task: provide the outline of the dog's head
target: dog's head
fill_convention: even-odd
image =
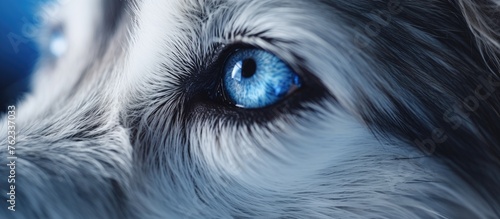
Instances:
[[[34,79],[33,90],[16,108],[15,178],[16,212],[2,207],[0,214],[16,218],[299,218],[358,218],[439,218],[443,217],[490,218],[499,216],[500,151],[499,36],[498,1],[396,0],[379,1],[287,0],[238,1],[234,0],[200,1],[186,0],[144,1],[65,0],[42,8],[46,20],[39,39],[43,53]],[[8,118],[4,118],[0,126],[1,145],[7,146]],[[7,150],[1,149],[2,173],[10,172]],[[5,179],[0,179],[0,190],[4,195],[11,190]]]

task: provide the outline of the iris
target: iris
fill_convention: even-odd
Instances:
[[[276,103],[301,86],[301,79],[287,64],[271,53],[260,49],[239,49],[229,56],[225,64],[223,82],[225,92],[230,99],[237,107],[246,108],[262,108]]]

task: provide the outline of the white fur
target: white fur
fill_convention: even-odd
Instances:
[[[41,62],[34,83],[34,93],[27,96],[17,112],[19,172],[19,211],[15,213],[0,211],[0,215],[15,218],[259,218],[453,218],[461,217],[490,218],[497,216],[495,208],[442,160],[426,155],[403,138],[385,132],[366,120],[366,116],[379,116],[370,110],[377,109],[398,120],[397,106],[387,93],[394,94],[400,103],[422,119],[429,126],[433,126],[432,116],[420,102],[418,95],[404,87],[369,56],[367,50],[355,46],[351,39],[359,31],[345,25],[345,15],[330,13],[306,1],[299,1],[279,4],[271,1],[209,1],[181,0],[133,2],[122,16],[122,21],[106,43],[100,43],[103,18],[100,0],[80,1],[62,1],[60,11],[50,23],[63,21],[68,40],[69,50],[58,60]],[[209,117],[207,110],[183,118],[187,105],[182,80],[206,65],[214,54],[212,44],[230,45],[236,42],[250,44],[277,54],[294,69],[305,68],[321,81],[329,96],[303,104],[310,109],[281,114],[264,123],[234,121],[224,115]],[[402,20],[398,20],[400,26],[420,39],[426,39],[437,47],[441,46],[430,34],[422,33]],[[0,124],[1,143],[7,130],[5,117]],[[244,29],[250,30],[245,36],[237,33]],[[4,163],[6,152],[2,150],[0,160]],[[274,43],[267,42],[264,38],[279,39]],[[253,33],[260,33],[260,37],[248,37]],[[454,94],[450,94],[450,101],[456,100]],[[195,103],[194,109],[205,109]],[[101,47],[106,49],[102,54],[98,52]],[[2,193],[7,188],[0,184]]]

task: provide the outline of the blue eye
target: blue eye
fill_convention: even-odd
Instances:
[[[56,28],[51,34],[49,40],[49,51],[51,55],[57,58],[61,56],[66,52],[67,48],[67,42],[63,32],[61,28]]]
[[[237,107],[246,108],[262,108],[276,103],[301,86],[301,80],[299,76],[282,61],[274,55],[263,50],[257,49],[240,49],[231,55],[226,62],[224,69],[223,85],[224,85],[226,94]]]

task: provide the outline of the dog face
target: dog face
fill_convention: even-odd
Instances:
[[[214,1],[169,0],[163,1],[86,1],[66,0],[46,7],[47,19],[39,40],[44,53],[33,81],[33,91],[16,108],[16,212],[3,208],[0,214],[12,218],[264,218],[494,218],[500,215],[499,192],[499,94],[500,80],[498,76],[499,25],[494,2],[424,0],[352,1],[308,0]],[[0,135],[7,133],[6,117],[0,126]],[[2,180],[1,193],[8,193],[9,186]],[[0,160],[7,164],[7,152],[2,149]],[[9,172],[9,166],[2,165],[1,172]]]

